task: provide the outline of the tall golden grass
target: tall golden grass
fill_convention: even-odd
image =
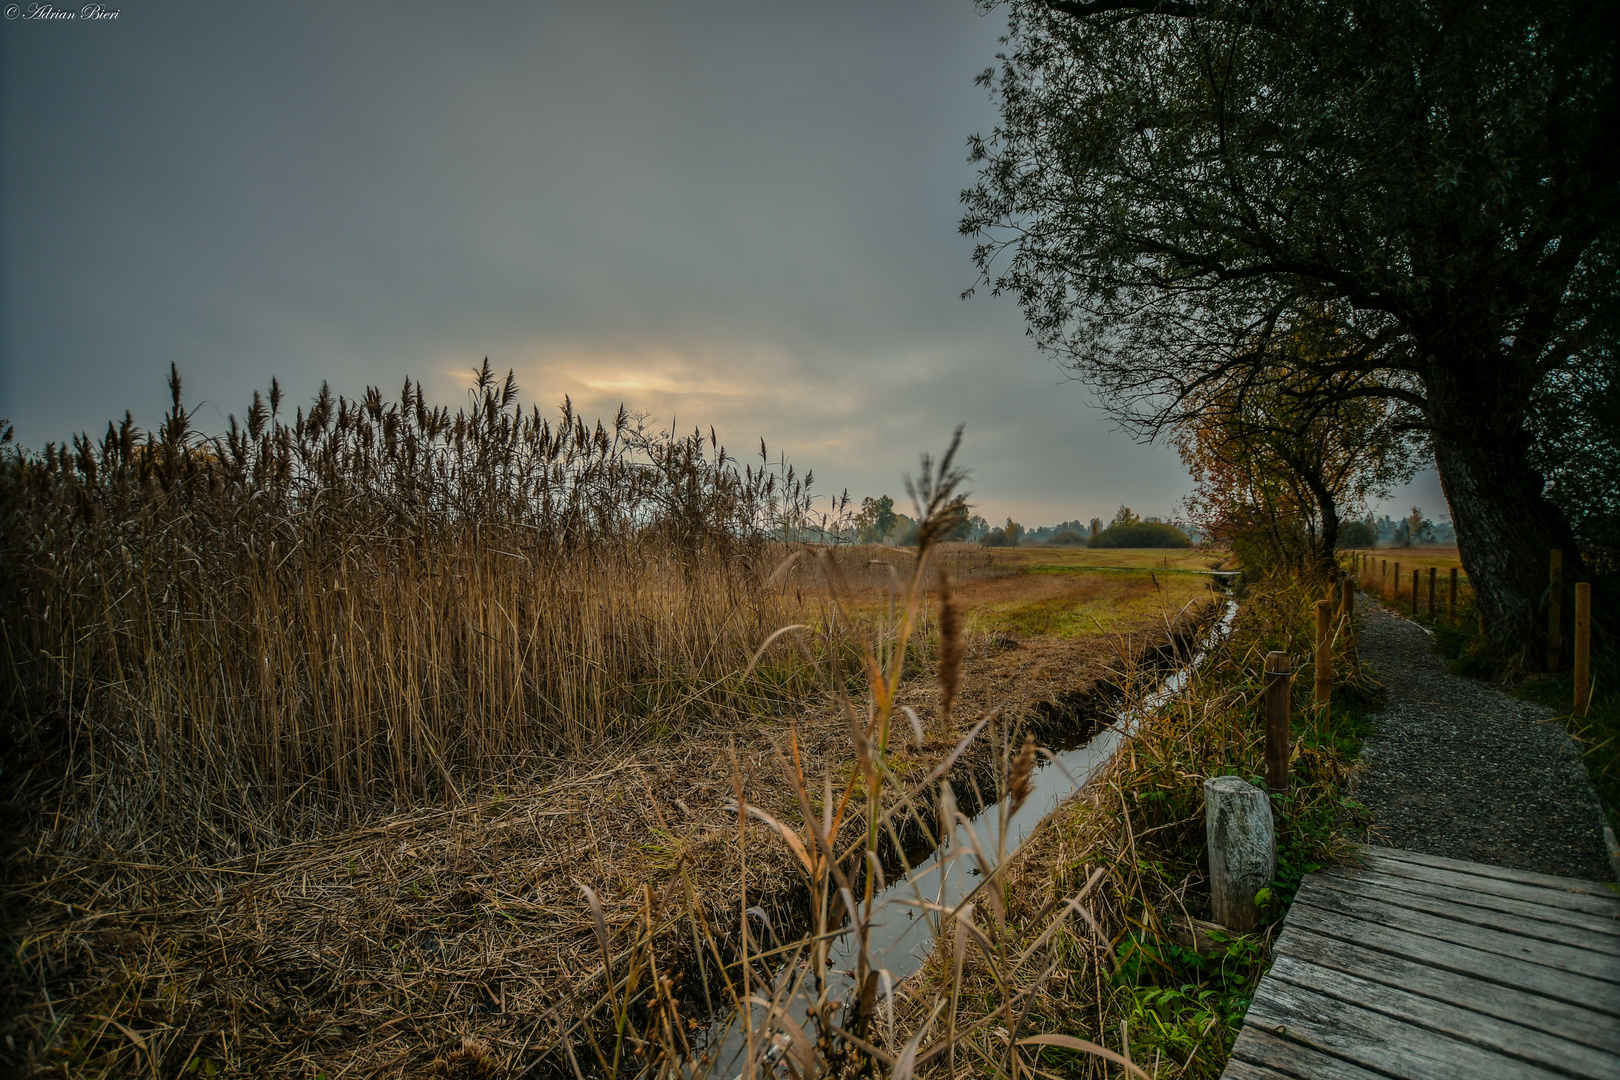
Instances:
[[[394,402],[373,387],[356,401],[322,392],[288,423],[277,384],[216,438],[198,433],[171,371],[172,406],[159,430],[142,435],[127,417],[104,436],[32,453],[8,445],[0,462],[0,598],[6,659],[3,690],[18,745],[42,760],[66,753],[80,814],[200,818],[229,852],[266,827],[276,833],[354,816],[375,805],[457,799],[466,786],[496,781],[545,758],[760,706],[760,695],[792,693],[803,663],[793,652],[743,685],[738,678],[759,642],[787,620],[782,583],[769,580],[784,538],[809,523],[809,478],[784,465],[742,466],[710,436],[658,433],[625,412],[592,427],[566,403],[555,420],[519,406],[512,376],[501,382],[484,363],[463,409],[433,407],[410,381]]]

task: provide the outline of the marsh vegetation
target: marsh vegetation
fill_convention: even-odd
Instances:
[[[626,1076],[674,1060],[667,1008],[690,1020],[720,1010],[748,955],[744,908],[758,908],[780,943],[845,921],[830,882],[896,866],[941,820],[939,781],[953,768],[964,808],[992,801],[1027,730],[1085,732],[1142,666],[1207,610],[1211,581],[1192,553],[986,548],[940,539],[959,515],[959,476],[947,460],[921,482],[917,548],[806,545],[828,522],[811,516],[809,480],[779,461],[736,462],[710,436],[657,433],[623,412],[609,424],[528,409],[485,367],[460,411],[431,406],[411,384],[395,399],[320,394],[289,418],[276,386],[217,436],[196,431],[175,377],[169,416],[150,434],[124,424],[38,453],[8,446],[2,465],[9,828],[9,1058],[19,1067],[111,1076],[138,1070],[334,1075],[347,1066],[401,1073],[473,1060],[504,1071],[542,1063]],[[797,829],[832,806],[839,857],[807,869],[780,833],[742,805]],[[463,1034],[481,1048],[453,1058]]]

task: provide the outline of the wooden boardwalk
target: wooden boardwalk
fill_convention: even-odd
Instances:
[[[1620,895],[1600,884],[1376,847],[1368,849],[1363,865],[1308,875],[1275,944],[1273,966],[1260,985],[1223,1077],[1233,1080],[1389,1080],[1393,1078],[1620,1078]]]

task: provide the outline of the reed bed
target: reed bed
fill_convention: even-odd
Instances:
[[[0,594],[6,656],[3,692],[14,740],[40,760],[67,755],[69,786],[54,796],[102,842],[113,819],[178,814],[228,855],[329,822],[355,821],[376,806],[448,803],[548,758],[789,700],[803,682],[795,653],[770,668],[775,682],[735,680],[761,639],[791,614],[782,586],[769,580],[785,539],[809,525],[809,478],[788,467],[739,465],[711,438],[654,432],[622,410],[610,425],[589,425],[566,404],[555,420],[518,406],[514,380],[498,381],[485,363],[462,410],[429,407],[417,384],[389,402],[374,388],[352,402],[325,389],[288,423],[275,385],[219,438],[198,435],[172,374],[172,408],[159,430],[143,435],[129,422],[36,455],[9,447],[0,465]]]
[[[570,1051],[586,1075],[611,1075],[595,1058],[593,1039],[611,1064],[619,1010],[625,1011],[620,1076],[655,1075],[681,1041],[660,1025],[676,1016],[692,1049],[703,1043],[686,1021],[704,1024],[734,1004],[725,980],[739,978],[744,918],[753,928],[753,977],[778,970],[779,957],[757,955],[805,936],[812,925],[805,872],[781,836],[753,815],[740,831],[735,808],[739,781],[745,804],[799,828],[803,816],[781,752],[797,743],[799,769],[817,785],[861,776],[838,700],[820,694],[790,718],[618,748],[573,760],[535,785],[467,793],[463,802],[382,814],[362,825],[222,861],[155,863],[110,850],[95,858],[29,860],[43,878],[16,878],[3,893],[26,922],[15,929],[9,975],[11,1064],[22,1074],[118,1077],[214,1070],[224,1075],[419,1077],[478,1060],[491,1076],[571,1076]],[[911,794],[998,703],[1004,710],[954,757],[952,776],[967,807],[1001,787],[1003,744],[1046,714],[1050,687],[1034,680],[1031,701],[1016,700],[993,673],[1010,653],[991,639],[968,639],[956,719],[942,724],[935,680],[916,678],[895,699],[926,724],[921,744],[907,722],[886,756],[882,848],[892,857],[891,825],[907,846],[919,835],[905,799],[925,823],[937,821],[937,791]],[[866,815],[846,814],[837,839],[852,875],[864,859]],[[608,942],[606,964],[584,885],[595,896]],[[1160,638],[1144,631],[1130,656],[1145,660]],[[654,1007],[665,995],[650,972],[670,978],[674,1004]],[[50,814],[38,848],[53,849]],[[1122,674],[1092,670],[1084,680]]]
[[[196,712],[159,737],[161,710],[140,712],[124,684],[185,673],[190,686],[254,686],[251,669],[202,639],[197,610],[231,612],[239,642],[268,623],[240,592],[240,610],[201,606],[234,566],[262,567],[223,542],[269,546],[249,530],[202,532],[240,498],[210,475],[233,455],[229,443],[194,443],[192,482],[218,494],[186,507],[158,471],[175,423],[130,449],[63,466],[61,452],[11,458],[11,479],[36,485],[32,498],[91,508],[44,544],[7,595],[57,634],[56,651],[11,675],[13,717],[37,774],[11,773],[14,828],[4,900],[11,946],[3,1061],[20,1072],[83,1075],[703,1075],[717,1068],[695,1028],[765,993],[812,1006],[809,1034],[795,1042],[772,1022],[749,1049],[753,1076],[794,1065],[839,1074],[895,1064],[891,1026],[877,1027],[877,1004],[834,1001],[821,944],[874,918],[871,883],[956,812],[1017,787],[1018,740],[1026,726],[1100,705],[1096,680],[1127,680],[1170,628],[1145,625],[1120,638],[1116,665],[1071,642],[1047,649],[969,632],[937,570],[960,583],[1004,573],[975,546],[936,543],[958,476],[945,461],[921,490],[932,523],[919,550],[793,547],[781,538],[786,526],[738,516],[712,546],[682,547],[654,514],[600,542],[511,525],[504,538],[548,537],[551,549],[502,543],[494,567],[529,561],[574,583],[613,571],[613,546],[646,558],[641,603],[692,606],[734,573],[733,611],[715,615],[712,666],[659,674],[692,700],[621,720],[577,709],[546,730],[537,716],[443,719],[441,758],[398,785],[386,733],[363,774],[364,743],[346,730],[347,765],[327,730],[284,757],[281,802],[261,744],[201,747]],[[341,618],[370,618],[310,666],[291,649],[250,655],[287,685],[343,697],[367,669],[349,658],[383,653],[378,638],[412,595],[453,628],[481,610],[480,631],[410,639],[467,678],[500,667],[526,598],[489,569],[411,591],[354,568],[388,533],[351,542],[350,580],[291,576],[318,622],[284,604],[284,626],[308,621],[310,647]],[[50,586],[51,551],[84,556],[118,521],[153,568],[150,607],[109,608],[120,620],[104,631],[89,600],[58,614],[27,591]],[[502,533],[465,514],[445,513],[424,545],[443,564]],[[113,515],[103,461],[127,462],[152,523],[139,531]],[[625,628],[589,607],[602,596],[581,589],[572,609],[541,614],[572,627]],[[86,573],[51,595],[123,598]],[[120,669],[121,651],[139,630],[165,646]],[[290,517],[317,515],[323,486],[280,504]],[[500,416],[505,390],[482,378],[477,394]],[[312,556],[282,554],[276,574],[311,565]],[[250,700],[224,715],[269,723]],[[179,550],[192,569],[167,568],[156,555]],[[940,784],[948,772],[963,789],[960,805]],[[532,673],[519,701],[543,701]],[[684,655],[672,647],[654,656],[674,668]],[[259,770],[226,783],[227,768]]]

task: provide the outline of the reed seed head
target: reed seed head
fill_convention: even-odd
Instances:
[[[1025,742],[1012,767],[1009,780],[1010,812],[1015,814],[1027,800],[1032,790],[1030,781],[1036,758],[1036,748],[1033,734],[1026,734]]]

